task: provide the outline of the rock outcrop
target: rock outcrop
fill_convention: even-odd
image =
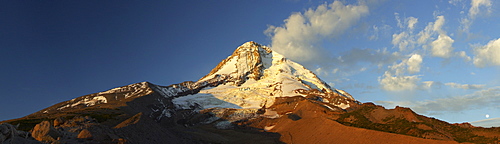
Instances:
[[[42,122],[38,124],[33,128],[32,133],[33,138],[34,138],[39,141],[46,142],[53,142],[57,140],[61,135],[59,134],[57,130],[55,130],[52,124],[48,121],[42,121]]]
[[[11,144],[20,143],[29,144],[33,143],[34,144],[39,143],[39,142],[31,138],[30,134],[29,132],[21,131],[17,130],[16,127],[10,124],[6,123],[2,123],[1,125],[0,123],[0,143],[2,144],[6,143],[7,144]]]
[[[92,135],[90,131],[86,129],[84,129],[78,134],[77,138],[82,139],[91,139],[92,137]]]

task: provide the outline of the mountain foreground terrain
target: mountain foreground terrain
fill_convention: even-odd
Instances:
[[[395,143],[500,143],[500,128],[489,128],[475,127],[467,123],[453,124],[417,114],[408,108],[399,107],[389,109],[370,103],[360,103],[345,91],[333,88],[317,77],[313,72],[273,51],[269,48],[253,42],[247,42],[236,49],[234,53],[220,63],[209,73],[197,81],[188,81],[167,86],[156,85],[148,82],[137,83],[75,98],[71,100],[59,103],[24,117],[0,122],[0,142],[5,143]]]

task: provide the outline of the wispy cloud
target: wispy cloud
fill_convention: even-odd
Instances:
[[[473,19],[478,15],[481,9],[479,8],[482,7],[482,10],[485,10],[487,14],[492,12],[491,5],[492,7],[492,3],[491,0],[472,0],[471,3],[471,8],[469,10],[469,17]]]
[[[368,38],[370,40],[374,40],[372,41],[378,40],[381,35],[383,36],[387,35],[391,35],[390,34],[389,30],[393,28],[389,25],[385,24],[381,25],[373,25],[370,31],[371,34],[370,34]]]
[[[491,88],[477,91],[471,94],[446,98],[437,99],[433,100],[421,101],[412,102],[406,101],[397,102],[393,101],[376,101],[376,103],[383,104],[387,106],[393,106],[398,105],[410,107],[417,112],[427,114],[431,113],[454,112],[458,112],[468,110],[475,109],[492,106],[496,106],[500,101],[500,87],[495,87]]]
[[[469,33],[469,29],[476,17],[481,14],[488,14],[492,12],[492,4],[491,0],[471,0],[470,6],[471,5],[470,9],[468,10],[468,14],[466,18],[462,18],[461,21],[461,31],[468,33]]]
[[[481,89],[485,87],[485,85],[475,84],[466,84],[450,83],[446,83],[444,84],[453,88],[466,89]]]
[[[417,22],[418,22],[418,19],[414,17],[410,17],[401,19],[399,15],[399,13],[395,13],[395,18],[397,22],[398,27],[403,30],[399,33],[395,34],[393,34],[392,44],[396,47],[401,51],[410,50],[414,48],[416,43],[415,36],[413,35],[413,31]]]
[[[402,57],[397,53],[392,53],[388,51],[386,50],[388,49],[377,49],[379,50],[371,49],[362,49],[354,48],[346,52],[342,53],[333,61],[336,65],[347,66],[353,66],[358,64],[359,63],[368,63],[376,65],[383,65],[390,64],[397,61],[398,60]]]
[[[487,119],[471,122],[470,123],[475,126],[488,127],[500,127],[500,118],[489,118],[491,119]]]
[[[423,81],[419,87],[422,90],[437,89],[441,88],[442,85],[444,85],[440,82],[434,81]]]

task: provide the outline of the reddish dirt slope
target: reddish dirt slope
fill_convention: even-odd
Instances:
[[[384,143],[388,144],[415,143],[437,144],[450,143],[459,143],[455,141],[451,141],[427,139],[392,133],[378,131],[354,127],[342,125],[336,121],[342,114],[349,113],[341,110],[340,109],[331,111],[322,104],[302,97],[296,97],[292,98],[287,98],[277,99],[277,103],[267,110],[280,115],[280,118],[259,118],[251,120],[244,124],[248,125],[250,127],[260,128],[268,132],[280,133],[280,141],[287,143]]]
[[[273,128],[270,132],[276,132],[282,135],[280,141],[287,143],[357,143],[361,144],[372,143],[398,144],[409,143],[443,144],[447,144],[458,143],[454,141],[446,141],[427,139],[419,138],[397,134],[383,132],[353,127],[345,126],[335,121],[328,119],[319,117],[317,118],[307,118],[295,121],[288,119],[282,121]]]

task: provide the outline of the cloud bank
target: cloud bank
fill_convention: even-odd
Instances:
[[[394,106],[395,105],[401,105],[410,107],[417,112],[427,114],[434,113],[457,112],[488,107],[493,107],[500,103],[500,87],[494,87],[489,89],[481,90],[477,91],[471,94],[438,99],[433,100],[421,101],[403,101],[399,102],[387,101],[375,101],[377,103]]]

